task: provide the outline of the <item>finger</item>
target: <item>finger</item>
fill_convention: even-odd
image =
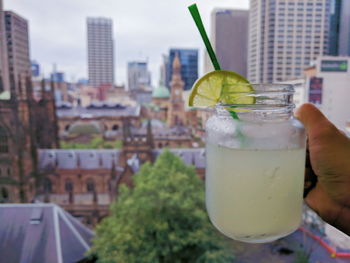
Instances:
[[[325,124],[331,124],[328,120],[319,109],[312,104],[306,103],[301,106],[297,109],[295,113],[295,117],[298,119],[303,123],[307,130],[311,130],[320,127]]]
[[[308,136],[310,144],[313,145],[316,141],[323,140],[323,141],[327,140],[335,135],[340,135],[343,137],[339,131],[322,113],[318,108],[311,104],[304,104],[300,107],[299,107],[295,114],[296,118],[300,120],[304,125],[306,129]]]

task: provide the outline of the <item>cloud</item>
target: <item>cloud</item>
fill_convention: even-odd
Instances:
[[[114,23],[115,54],[116,62],[116,77],[118,83],[125,83],[126,77],[126,65],[128,61],[148,58],[154,84],[158,84],[159,68],[161,61],[161,54],[166,53],[170,47],[180,47],[199,48],[202,55],[203,47],[200,37],[188,11],[187,6],[193,3],[193,0],[183,0],[179,1],[169,0],[83,0],[4,0],[4,9],[10,9],[24,17],[29,21],[30,30],[31,58],[37,60],[42,66],[46,74],[51,71],[53,62],[57,64],[59,70],[65,71],[68,79],[74,76],[74,78],[87,77],[86,40],[86,16],[100,16],[112,18]],[[248,0],[198,0],[197,2],[206,28],[209,29],[211,11],[216,7],[237,8],[248,8]]]

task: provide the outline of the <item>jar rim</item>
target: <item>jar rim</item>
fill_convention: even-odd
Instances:
[[[293,94],[296,92],[294,87],[298,85],[290,84],[265,84],[261,83],[259,84],[249,83],[243,84],[239,83],[239,86],[245,85],[251,87],[251,90],[247,89],[243,91],[233,89],[232,92],[225,93],[229,95],[234,95],[232,101],[233,103],[228,104],[223,102],[219,103],[215,106],[218,110],[223,109],[234,111],[242,113],[257,112],[283,112],[287,113],[291,112],[295,107],[293,100]],[[249,98],[254,98],[254,103],[249,104],[235,103],[241,101],[247,101],[243,98]]]

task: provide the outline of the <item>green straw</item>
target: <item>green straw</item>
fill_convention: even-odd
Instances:
[[[208,37],[205,29],[199,12],[196,4],[194,4],[188,7],[188,8],[190,12],[199,31],[208,53],[215,70],[221,70],[221,69],[216,56],[209,39]]]
[[[196,4],[192,4],[192,5],[188,7],[189,10],[199,31],[206,48],[210,58],[215,70],[221,70],[221,68],[218,61],[207,34],[205,29],[199,12]],[[237,113],[233,111],[229,111],[230,114],[235,120],[239,120]],[[245,137],[244,136],[241,132],[239,128],[238,131],[238,135],[241,139],[241,142],[243,142]]]

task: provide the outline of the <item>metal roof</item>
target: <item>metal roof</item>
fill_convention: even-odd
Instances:
[[[57,112],[57,116],[60,118],[65,117],[78,117],[85,118],[108,117],[115,117],[130,116],[134,116],[136,117],[140,115],[140,106],[133,107],[129,106],[126,107],[118,108],[93,107],[93,108],[78,107],[70,108],[58,108],[56,112]]]
[[[88,170],[91,169],[111,169],[113,166],[117,167],[119,158],[122,150],[97,149],[85,150],[79,150],[41,149],[39,152],[39,168],[43,170],[56,168],[61,169],[75,169],[79,168]],[[171,152],[181,157],[184,162],[189,165],[193,165],[197,168],[205,168],[205,148],[179,148],[177,149],[170,149]],[[155,158],[164,150],[153,150],[152,153]]]
[[[76,262],[84,258],[85,253],[90,249],[91,244],[91,240],[94,235],[94,233],[58,206],[53,204],[0,204],[0,263],[37,263],[41,262],[60,263],[67,263]]]

